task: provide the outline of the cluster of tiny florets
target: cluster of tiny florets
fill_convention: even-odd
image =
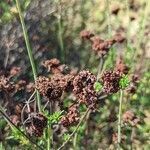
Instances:
[[[120,73],[120,75],[123,75],[124,73],[124,75],[128,74],[129,70],[129,67],[126,65],[125,64],[123,61],[123,58],[119,57],[116,62],[116,65],[114,71],[115,69],[115,71]]]
[[[9,78],[8,78],[3,75],[1,76],[0,77],[0,90],[4,90],[8,92],[12,92],[15,88],[15,87],[14,83],[9,80]]]
[[[131,82],[129,87],[127,91],[132,94],[134,94],[136,91],[138,87],[139,83],[139,75],[135,74],[131,76]]]
[[[43,132],[45,128],[47,125],[47,119],[43,114],[39,113],[32,113],[31,116],[30,122],[31,121],[27,128],[27,131],[30,136],[42,137],[41,136],[43,135]]]
[[[101,57],[105,56],[109,51],[112,46],[116,43],[121,43],[125,41],[125,37],[121,34],[118,33],[112,37],[112,38],[108,40],[104,40],[97,36],[93,33],[89,31],[84,30],[84,32],[83,30],[80,34],[81,38],[85,40],[89,40],[90,41],[92,46],[92,50]]]
[[[138,117],[137,118],[133,111],[129,110],[127,111],[123,114],[123,122],[126,123],[130,124],[132,126],[136,126],[140,121]]]
[[[104,72],[101,79],[103,86],[103,92],[108,93],[106,94],[114,93],[118,92],[120,89],[119,80],[120,82],[121,77],[119,72],[111,71],[107,71],[105,72]]]
[[[70,68],[66,65],[65,64],[61,64],[59,60],[55,58],[52,59],[48,60],[47,60],[42,63],[44,67],[49,71],[47,72],[50,72],[54,74],[60,74],[58,73],[64,74],[68,74],[70,72]]]
[[[43,76],[39,76],[41,77],[38,77],[35,83],[35,86],[37,90],[38,90],[40,94],[44,96],[50,100],[56,100],[60,98],[62,94],[63,90],[62,92],[62,88],[54,83],[53,80],[52,80],[49,78]]]
[[[68,109],[68,111],[66,115],[61,118],[61,124],[66,127],[72,125],[73,125],[79,122],[79,117],[80,119],[79,114],[79,105],[78,104],[75,104],[71,105]]]
[[[73,84],[74,88],[73,91],[75,95],[76,96],[79,103],[83,103],[88,107],[92,107],[90,108],[94,107],[97,100],[97,94],[94,89],[94,83],[96,82],[96,78],[95,75],[94,75],[88,71],[84,71],[86,70],[79,72],[77,76],[74,79]]]

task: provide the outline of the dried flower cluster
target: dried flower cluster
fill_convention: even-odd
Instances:
[[[98,56],[102,57],[106,55],[112,46],[116,43],[121,43],[125,41],[125,37],[123,35],[119,34],[119,33],[113,36],[112,39],[106,40],[104,40],[97,36],[93,33],[89,31],[83,30],[80,34],[81,38],[85,40],[85,39],[90,41],[92,45],[92,49],[97,55],[98,53]]]
[[[97,99],[97,94],[95,90],[94,89],[94,83],[96,82],[96,78],[93,74],[88,71],[84,71],[86,70],[79,72],[77,76],[74,79],[73,84],[74,88],[73,91],[75,95],[76,96],[79,103],[83,103],[88,107],[92,108],[93,110],[95,107],[95,106]]]
[[[68,109],[68,111],[66,115],[62,117],[61,122],[61,124],[65,127],[69,127],[67,126],[73,125],[79,122],[79,108],[78,110],[79,106],[78,104],[75,104],[71,105]]]
[[[70,71],[69,67],[68,66],[64,64],[60,64],[60,61],[58,59],[54,58],[53,59],[47,60],[42,63],[45,68],[47,68],[48,72],[52,72],[54,74],[60,73],[64,74],[68,74]]]
[[[129,111],[131,110],[127,111],[123,114],[123,119],[124,123],[128,123],[132,126],[136,126],[140,121],[139,118],[137,118],[133,112],[134,111]]]
[[[3,75],[1,76],[0,77],[0,90],[3,90],[8,92],[12,92],[15,88],[15,87],[14,83],[9,81],[9,78],[8,78]]]
[[[30,136],[35,136],[39,137],[43,135],[43,132],[45,128],[47,125],[47,119],[43,114],[39,113],[31,113],[31,116],[30,123],[27,128],[27,131]]]
[[[65,71],[65,74],[60,68],[66,65],[61,65],[59,61],[56,59],[51,59],[53,60],[48,60],[43,63],[46,68],[53,73],[50,78],[45,77],[43,76],[38,77],[35,83],[35,86],[36,88],[40,93],[42,95],[50,100],[59,100],[63,92],[73,92],[77,100],[78,105],[76,104],[71,105],[68,110],[67,114],[63,117],[61,121],[64,126],[68,126],[77,122],[79,118],[78,115],[79,114],[77,109],[78,109],[79,104],[84,104],[88,107],[92,109],[95,109],[97,100],[97,94],[95,90],[94,89],[94,83],[96,82],[96,78],[93,74],[88,71],[82,71],[75,75],[71,73],[71,70],[67,69],[68,71],[67,75]]]
[[[43,76],[39,76],[41,77],[38,77],[35,83],[36,88],[40,93],[40,94],[44,96],[50,100],[53,101],[53,100],[57,100],[61,97],[62,93],[62,88],[58,85],[56,85],[54,81],[49,78]]]
[[[19,67],[14,66],[16,67],[12,67],[10,71],[10,76],[13,77],[19,74],[20,74],[21,70],[21,68]]]
[[[126,74],[124,75],[128,74],[129,70],[129,67],[124,64],[123,59],[122,57],[119,57],[116,62],[116,65],[114,70],[117,72],[121,73],[119,74],[121,75]]]
[[[113,93],[115,93],[119,91],[120,89],[119,80],[120,82],[121,77],[119,72],[117,71],[118,72],[114,71],[107,71],[103,73],[102,77],[103,91],[104,92],[108,94]]]
[[[133,95],[136,91],[139,83],[139,76],[136,74],[134,74],[131,78],[131,83],[129,89],[128,87],[128,92],[132,93]]]

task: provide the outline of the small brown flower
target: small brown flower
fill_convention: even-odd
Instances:
[[[96,78],[93,74],[88,71],[84,71],[86,70],[79,72],[79,74],[74,78],[73,83],[74,88],[73,91],[75,95],[76,96],[79,103],[84,103],[86,106],[91,108],[92,109],[96,108],[95,107],[95,106],[97,99],[97,94],[94,89],[94,83],[96,82]]]
[[[78,109],[79,105],[78,104],[75,104],[71,105],[68,109],[68,110],[67,114],[63,117],[62,116],[61,123],[62,125],[66,127],[71,126],[69,125],[74,125],[79,122],[79,110]]]
[[[32,126],[34,126],[36,128],[45,128],[47,124],[47,119],[43,114],[39,113],[33,113],[31,114],[32,122]]]
[[[61,74],[57,74],[54,76],[52,76],[51,80],[53,81],[54,85],[56,85],[60,87],[65,91],[67,92],[72,91],[73,87],[73,83],[74,75],[69,74],[65,75]]]
[[[34,83],[30,82],[30,83],[26,85],[26,91],[30,93],[33,92],[34,92],[35,88],[35,87]]]
[[[123,114],[123,119],[124,123],[128,123],[132,126],[136,126],[139,122],[140,121],[139,118],[137,118],[133,112],[134,111],[129,111],[131,110],[127,111]]]
[[[58,85],[57,85],[52,81],[50,81],[52,80],[43,76],[39,76],[41,77],[38,77],[35,83],[35,86],[36,88],[40,93],[41,94],[46,97],[50,100],[56,100],[60,98],[62,94],[62,92],[63,92],[61,87]]]
[[[70,69],[67,65],[63,64],[58,67],[59,72],[57,73],[61,73],[65,75],[69,73],[70,73],[71,70]]]
[[[17,84],[15,85],[15,89],[18,91],[25,89],[26,83],[26,81],[24,80],[19,80]]]
[[[89,40],[90,38],[94,36],[95,35],[91,32],[87,30],[84,30],[80,32],[80,37],[84,39]]]
[[[30,117],[30,123],[27,127],[27,131],[29,135],[34,136],[41,137],[43,134],[44,128],[46,128],[47,124],[47,119],[43,114],[39,113],[31,113],[30,115],[31,119]]]
[[[58,59],[54,58],[53,59],[47,60],[43,62],[43,66],[48,69],[49,72],[56,73],[57,71],[58,66],[60,66],[60,61]]]
[[[139,76],[136,74],[134,74],[131,78],[131,82],[129,87],[127,91],[132,94],[134,94],[136,91],[138,87],[139,81]]]
[[[12,92],[14,89],[15,88],[14,83],[9,81],[9,79],[2,75],[1,77],[0,75],[0,90],[4,90],[8,92]]]
[[[122,43],[127,39],[120,33],[116,33],[118,34],[115,34],[113,38],[114,42],[118,43]]]
[[[115,71],[117,71],[121,74],[119,75],[128,74],[129,70],[129,67],[124,64],[123,62],[123,58],[119,57],[121,58],[118,58],[116,62]]]
[[[103,91],[106,93],[111,94],[109,93],[114,93],[118,92],[119,88],[120,90],[119,82],[121,78],[120,74],[118,73],[120,72],[111,71],[107,71],[103,73],[102,77]]]
[[[16,76],[16,75],[20,74],[21,70],[21,68],[19,67],[12,67],[10,71],[10,76]]]
[[[78,74],[74,79],[73,83],[74,89],[73,90],[74,94],[77,94],[82,92],[83,88],[88,87],[86,86],[93,87],[94,83],[96,82],[96,78],[93,74],[88,71],[82,70],[84,71],[79,72]]]
[[[105,56],[108,52],[115,42],[114,40],[105,40],[105,41],[96,36],[95,36],[91,38],[92,45],[92,49],[101,57]]]

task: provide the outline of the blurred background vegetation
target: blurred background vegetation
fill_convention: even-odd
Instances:
[[[20,0],[30,40],[38,70],[38,74],[43,74],[43,68],[41,68],[41,62],[44,60],[56,57],[65,63],[80,70],[83,69],[90,69],[93,73],[97,72],[99,61],[99,57],[92,53],[91,50],[90,44],[82,41],[79,35],[84,28],[92,31],[98,35],[103,39],[107,39],[116,33],[119,32],[123,33],[127,39],[127,43],[120,45],[115,45],[109,55],[104,65],[106,69],[113,68],[116,57],[121,54],[126,63],[130,68],[130,73],[138,73],[140,76],[140,83],[136,93],[132,95],[125,95],[124,100],[123,111],[131,109],[142,118],[142,123],[136,129],[128,128],[123,131],[126,136],[129,137],[133,131],[135,136],[134,143],[134,149],[139,149],[150,150],[150,110],[149,112],[150,104],[150,0],[89,0],[36,0]],[[22,68],[22,76],[20,76],[28,81],[32,79],[31,69],[27,54],[21,27],[15,3],[13,0],[0,0],[0,68],[6,70],[14,66],[18,66]],[[87,142],[88,149],[98,149],[99,146],[104,150],[106,144],[111,145],[112,142],[109,136],[111,133],[117,130],[115,127],[116,122],[109,124],[108,118],[113,114],[115,116],[118,109],[118,94],[109,97],[106,101],[107,105],[103,106],[103,108],[99,108],[99,113],[91,116],[88,126],[93,130],[88,130],[88,135],[85,139],[84,125],[81,127],[80,136],[77,141],[81,149],[86,149],[85,145],[85,141]],[[130,149],[130,140],[127,138],[125,142],[127,143],[125,149]],[[0,123],[0,128],[3,128],[3,123]],[[93,143],[91,145],[90,143],[92,139]]]

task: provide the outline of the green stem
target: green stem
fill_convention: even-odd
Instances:
[[[50,143],[50,125],[48,123],[47,134],[47,150],[50,150],[50,146],[51,148]]]
[[[51,149],[51,145],[53,145],[53,135],[52,126],[50,122],[48,123],[47,132],[47,150],[50,150]],[[49,102],[49,115],[52,115],[53,113],[53,103],[51,102]]]
[[[24,37],[27,50],[28,54],[28,55],[32,69],[33,77],[34,77],[34,81],[35,81],[37,77],[37,73],[35,65],[33,56],[32,51],[30,44],[28,35],[24,20],[21,10],[20,4],[19,0],[16,0],[16,6],[18,11],[21,24],[23,32]],[[37,93],[37,102],[39,111],[41,111],[40,94],[39,96],[38,90]]]
[[[73,144],[74,150],[77,150],[77,139],[78,133],[76,132],[74,136]]]
[[[118,123],[118,150],[120,150],[121,146],[121,123],[122,109],[122,104],[123,96],[123,92],[124,91],[120,90],[120,94],[119,103],[119,110]]]
[[[61,56],[62,62],[66,63],[65,62],[66,52],[65,53],[63,38],[63,34],[62,23],[62,19],[61,12],[62,14],[62,10],[61,6],[62,8],[61,4],[61,0],[59,4],[59,9],[58,22],[58,38],[61,51]]]

